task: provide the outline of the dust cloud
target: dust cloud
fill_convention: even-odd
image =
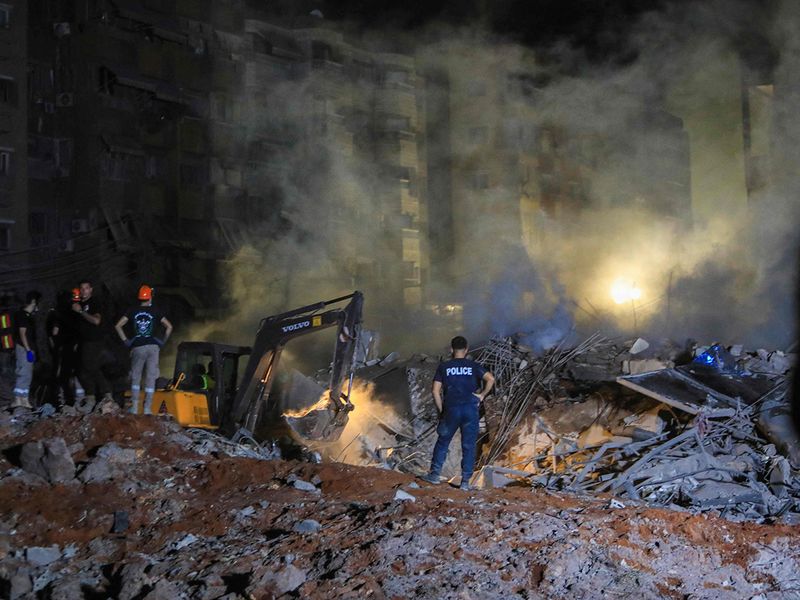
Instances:
[[[261,105],[246,97],[245,125],[253,130],[280,123],[285,141],[263,173],[266,206],[272,216],[267,226],[230,263],[227,288],[235,308],[225,322],[203,324],[192,332],[197,338],[217,332],[228,341],[248,342],[263,316],[363,288],[367,327],[381,329],[384,351],[439,348],[456,328],[471,338],[534,331],[532,344],[544,349],[570,333],[594,331],[785,347],[791,338],[798,235],[798,94],[800,5],[792,3],[705,2],[668,4],[641,17],[628,27],[624,59],[599,61],[563,40],[541,53],[481,28],[429,24],[418,31],[363,33],[347,41],[359,49],[402,47],[413,53],[421,98],[447,97],[450,124],[428,122],[422,159],[429,172],[420,186],[429,217],[420,234],[427,240],[450,239],[449,251],[432,253],[423,281],[423,302],[414,308],[387,292],[388,266],[398,259],[383,198],[390,193],[377,160],[363,152],[355,159],[341,151],[341,138],[321,136],[314,101],[320,81],[313,75],[273,83]],[[474,83],[488,87],[488,97],[509,97],[509,73],[528,87],[523,109],[512,109],[508,103],[476,101]],[[546,201],[543,140],[548,136],[562,182],[574,191],[557,190],[554,204]],[[430,305],[462,305],[464,318],[445,332]],[[369,133],[344,113],[347,101],[333,109],[355,140]],[[616,303],[610,293],[615,284],[638,290],[637,295]],[[470,188],[464,182],[485,171],[486,183]],[[514,143],[508,148],[508,123],[514,126]]]

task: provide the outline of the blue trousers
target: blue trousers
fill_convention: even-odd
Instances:
[[[430,471],[432,475],[438,476],[446,459],[450,443],[457,430],[461,430],[461,441],[462,459],[461,463],[462,481],[468,482],[472,476],[476,455],[476,447],[479,429],[479,404],[475,403],[450,405],[445,404],[443,413],[437,428],[438,439],[434,447]]]

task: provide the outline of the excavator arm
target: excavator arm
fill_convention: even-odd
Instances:
[[[348,413],[353,407],[349,400],[350,388],[352,382],[356,345],[361,328],[363,304],[363,294],[357,291],[351,294],[265,318],[261,321],[243,377],[232,406],[225,419],[225,428],[232,432],[244,429],[245,433],[254,432],[263,414],[270,404],[270,394],[280,356],[285,344],[295,338],[332,327],[338,327],[327,397],[304,414],[285,417],[288,425],[301,439],[334,441],[338,439],[348,420]],[[330,306],[348,301],[344,307],[328,309]],[[348,384],[347,393],[342,393],[346,379]]]

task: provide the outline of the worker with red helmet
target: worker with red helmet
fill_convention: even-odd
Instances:
[[[120,318],[115,327],[120,338],[131,350],[131,413],[135,414],[139,413],[139,401],[141,390],[142,373],[144,373],[144,395],[143,414],[152,414],[152,401],[155,389],[155,384],[159,371],[159,357],[160,349],[171,335],[173,327],[169,320],[153,305],[153,289],[147,285],[141,285],[138,294],[139,305],[131,308]],[[133,327],[133,335],[127,335],[124,328],[130,322]],[[158,337],[155,332],[159,324],[164,328],[163,337]]]

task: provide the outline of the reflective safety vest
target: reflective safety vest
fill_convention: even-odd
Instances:
[[[214,389],[215,383],[212,377],[207,374],[203,374],[200,376],[202,381],[201,388],[203,390],[207,390]]]
[[[13,332],[13,322],[11,313],[3,312],[0,315],[0,350],[12,350],[14,347]]]

